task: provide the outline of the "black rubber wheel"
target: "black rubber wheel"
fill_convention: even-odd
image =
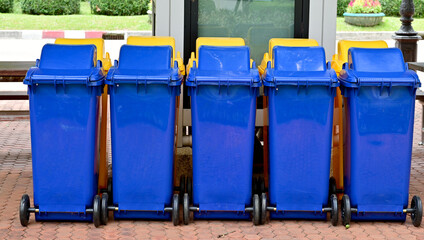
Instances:
[[[334,177],[330,177],[329,182],[329,197],[330,197],[332,196],[330,195],[337,194],[337,190],[336,179]]]
[[[329,199],[330,205],[332,209],[330,213],[331,224],[334,226],[337,226],[338,222],[338,203],[337,196],[336,194],[332,194]]]
[[[174,226],[180,225],[179,224],[179,194],[174,194],[173,196],[172,213],[172,221]]]
[[[422,201],[421,201],[420,197],[416,196],[414,196],[411,201],[411,208],[413,208],[415,210],[413,214],[412,212],[411,215],[412,222],[415,227],[419,227],[421,225],[423,213]]]
[[[341,205],[341,210],[342,224],[347,228],[351,227],[350,226],[351,214],[351,209],[350,200],[349,196],[345,194],[344,196],[343,194]]]
[[[187,177],[186,185],[187,189],[187,193],[188,193],[190,204],[192,201],[192,187],[193,189],[192,183],[192,179],[191,177]]]
[[[94,197],[93,204],[93,222],[96,228],[100,226],[101,224],[101,200],[99,195],[97,195]]]
[[[108,195],[107,193],[103,193],[101,199],[101,224],[106,225],[108,222]]]
[[[27,226],[29,223],[30,214],[29,210],[30,206],[30,199],[28,195],[26,194],[24,194],[21,199],[20,203],[19,212],[20,222],[22,226]]]
[[[254,225],[260,225],[260,202],[258,194],[254,194],[252,201],[253,203],[253,215],[252,217]]]
[[[113,205],[113,186],[112,177],[109,177],[108,180],[107,190],[108,196],[108,205]]]
[[[189,205],[190,207],[190,198],[188,193],[185,193],[183,199],[183,221],[184,225],[188,225],[189,224],[190,214]]]
[[[261,204],[260,219],[260,225],[265,224],[266,220],[267,210],[267,197],[266,193],[262,193],[261,195],[261,199],[260,204]]]

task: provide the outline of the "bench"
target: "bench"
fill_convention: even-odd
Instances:
[[[22,83],[27,71],[30,67],[35,66],[35,62],[0,62],[0,100],[28,100],[27,87]],[[0,115],[27,115],[29,111],[1,111]]]

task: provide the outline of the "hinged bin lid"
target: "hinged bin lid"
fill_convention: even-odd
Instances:
[[[199,48],[199,54],[198,58],[199,63],[197,69],[195,64],[191,70],[186,83],[189,86],[204,85],[249,85],[252,87],[258,87],[261,85],[258,71],[255,66],[252,70],[250,67],[250,49],[246,46],[206,46],[204,45]]]
[[[37,60],[37,65],[31,68],[27,73],[24,83],[28,85],[37,84],[85,84],[88,86],[99,86],[103,84],[104,80],[104,76],[101,64],[96,65],[96,60],[97,58],[95,45],[65,45],[47,44],[43,47],[40,60]]]
[[[269,64],[263,77],[265,86],[272,87],[280,85],[321,85],[333,87],[337,87],[338,85],[337,77],[334,71],[326,65],[325,50],[321,47],[297,47],[275,46],[273,49],[273,67]]]
[[[171,68],[171,62],[173,50],[171,46],[145,46],[123,45],[120,51],[120,56],[119,63],[115,61],[115,66],[111,68],[107,76],[107,84],[112,85],[121,83],[150,84],[166,84],[172,86],[177,86],[181,84],[182,76],[178,70],[178,64],[175,60],[174,68]]]
[[[340,73],[339,79],[344,87],[348,87],[357,88],[361,86],[410,86],[416,88],[420,86],[420,82],[417,75],[414,71],[408,70],[407,66],[404,62],[402,52],[397,48],[370,49],[360,48],[349,48],[349,59],[348,64],[343,65],[343,69]]]

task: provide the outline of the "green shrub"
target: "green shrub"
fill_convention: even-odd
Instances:
[[[107,15],[121,16],[140,15],[147,14],[149,7],[150,0],[119,0],[121,1],[113,0],[91,0],[90,2],[92,11],[94,14]]]
[[[399,11],[402,0],[380,0],[380,1],[382,8],[382,12],[385,13],[386,16],[400,16]],[[416,0],[415,2],[417,2]]]
[[[78,14],[80,11],[80,0],[21,0],[21,4],[22,12],[27,14],[42,15],[61,15]]]
[[[343,13],[345,13],[347,8],[350,1],[351,0],[337,0],[337,15],[339,16],[343,16]]]
[[[13,5],[14,1],[12,0],[0,0],[0,13],[8,13],[13,12]]]
[[[400,16],[399,11],[402,0],[379,0],[380,4],[381,2],[382,12],[387,16]],[[423,18],[424,16],[424,1],[422,0],[414,0],[415,10],[415,12],[414,17],[419,18]],[[346,10],[350,1],[351,0],[338,0],[337,3],[337,15],[339,16],[343,16],[343,13],[347,11]]]
[[[420,1],[414,1],[415,8],[415,12],[414,17],[421,18],[423,18],[424,16],[424,1],[422,0],[418,0]]]

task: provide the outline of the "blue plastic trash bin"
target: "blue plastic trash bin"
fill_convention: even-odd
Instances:
[[[175,135],[176,100],[180,92],[182,77],[178,70],[178,64],[176,60],[172,69],[171,62],[173,50],[171,46],[135,46],[125,45],[121,47],[119,63],[115,61],[115,66],[110,69],[107,76],[111,105],[111,121],[113,193],[114,219],[170,219],[172,214],[172,219],[175,225],[179,222],[178,206],[179,202],[178,194],[173,194]]]
[[[261,85],[259,75],[256,67],[250,68],[250,52],[249,47],[225,47],[201,46],[199,50],[198,67],[194,66],[191,70],[186,82],[191,100],[193,160],[193,180],[192,207],[188,206],[188,200],[184,197],[184,223],[188,223],[189,210],[194,211],[194,218],[201,219],[249,219],[252,209],[252,174],[255,131],[256,99]],[[260,217],[253,214],[254,221]],[[259,205],[259,199],[257,195],[255,201]],[[257,211],[260,206],[255,206]]]
[[[338,82],[336,74],[330,65],[326,65],[325,50],[321,47],[293,47],[275,46],[273,50],[273,66],[269,63],[263,78],[264,90],[269,100],[269,201],[270,219],[320,219],[325,220],[329,211],[332,223],[336,225],[338,220],[337,197],[329,194],[329,185],[333,113],[334,99]],[[267,201],[266,195],[262,195],[261,201]]]
[[[342,214],[343,224],[348,226],[351,220],[372,220],[405,221],[407,213],[410,213],[415,226],[420,226],[422,215],[422,204],[420,198],[416,196],[412,199],[411,206],[408,210],[409,181],[410,175],[416,89],[421,85],[416,73],[407,68],[400,50],[396,48],[386,49],[372,49],[350,48],[349,53],[349,63],[345,64],[339,78],[341,83],[341,89],[344,97],[345,117],[344,131],[346,136],[344,162],[344,172],[345,194],[342,200]]]
[[[104,76],[100,61],[96,64],[96,47],[92,45],[73,46],[48,44],[43,47],[40,60],[37,60],[36,66],[30,69],[25,77],[24,84],[28,85],[28,91],[30,107],[30,116],[34,201],[34,207],[30,207],[28,194],[22,197],[20,208],[20,218],[22,225],[27,226],[30,212],[35,212],[36,221],[66,220],[71,221],[93,221],[98,227],[100,215],[100,198],[97,194],[99,149],[99,101],[104,83]]]

